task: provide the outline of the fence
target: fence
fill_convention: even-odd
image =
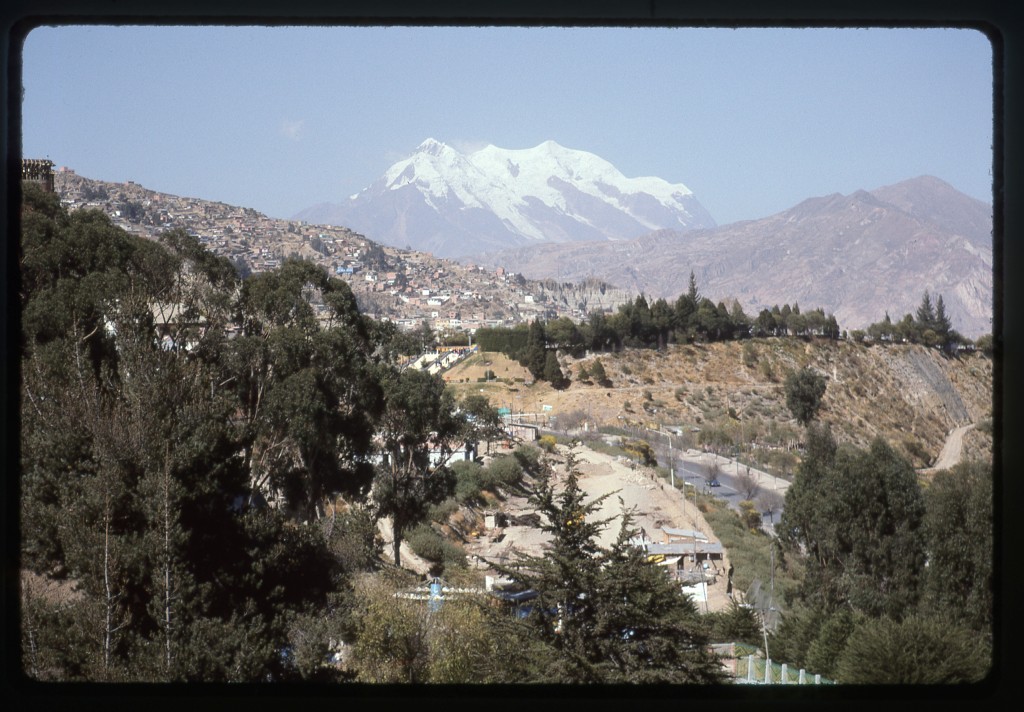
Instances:
[[[781,685],[789,684],[802,685],[821,685],[836,684],[833,680],[792,667],[785,663],[778,663],[760,656],[754,647],[741,643],[712,646],[723,659],[736,684]]]

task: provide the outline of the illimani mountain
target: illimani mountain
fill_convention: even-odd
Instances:
[[[963,194],[938,178],[923,176],[874,190],[814,197],[776,215],[687,233],[684,240],[677,230],[656,231],[635,240],[532,246],[474,258],[476,264],[504,267],[532,279],[578,280],[584,277],[597,277],[624,289],[656,297],[674,298],[685,290],[691,269],[705,294],[717,300],[736,298],[748,314],[786,303],[833,312],[843,328],[856,329],[881,320],[887,311],[894,321],[916,310],[925,290],[942,295],[954,328],[972,338],[992,330],[993,280],[992,206]]]
[[[383,244],[429,252],[440,257],[456,257],[534,244],[632,239],[657,230],[685,231],[715,227],[715,221],[686,186],[654,177],[627,178],[607,161],[591,153],[565,148],[550,140],[533,148],[510,150],[491,145],[467,154],[428,138],[409,157],[392,165],[378,181],[341,203],[315,205],[296,214],[293,218],[313,223],[345,225]]]

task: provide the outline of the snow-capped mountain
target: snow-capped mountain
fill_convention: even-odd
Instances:
[[[684,184],[671,184],[657,177],[626,178],[609,162],[591,153],[565,148],[551,140],[529,149],[509,150],[491,145],[466,155],[439,141],[428,139],[409,157],[391,166],[381,178],[343,203],[314,205],[293,217],[308,222],[343,225],[385,244],[430,252],[441,257],[463,256],[533,243],[631,239],[658,229],[688,230],[715,227],[713,219]]]

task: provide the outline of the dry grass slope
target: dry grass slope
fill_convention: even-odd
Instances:
[[[773,338],[701,345],[674,346],[664,351],[634,350],[575,359],[562,357],[563,369],[573,377],[571,387],[558,392],[544,382],[531,383],[527,370],[500,354],[482,353],[444,375],[460,395],[482,391],[496,405],[557,418],[558,428],[582,424],[650,427],[681,426],[696,447],[701,437],[694,429],[723,431],[733,443],[783,444],[799,437],[801,432],[785,405],[784,384],[787,374],[807,366],[826,376],[828,385],[819,418],[830,423],[838,440],[864,447],[879,435],[905,454],[919,469],[929,466],[938,456],[948,433],[958,426],[992,419],[992,361],[977,352],[949,359],[936,350],[914,345],[868,346],[854,343]],[[964,439],[964,458],[991,458],[991,437],[983,427],[972,429]],[[581,365],[590,368],[599,357],[612,383],[608,388],[577,379]],[[493,370],[498,381],[478,382],[486,370]]]

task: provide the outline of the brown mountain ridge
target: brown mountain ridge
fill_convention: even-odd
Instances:
[[[674,298],[686,289],[691,269],[703,293],[716,301],[732,297],[738,300],[750,316],[776,304],[793,303],[834,313],[843,329],[857,329],[882,319],[887,311],[894,320],[915,311],[925,290],[942,295],[954,328],[971,338],[990,332],[993,294],[992,267],[992,207],[963,194],[938,178],[923,176],[874,190],[810,198],[783,212],[761,219],[734,223],[708,230],[686,232],[661,231],[630,241],[540,245],[475,257],[476,264],[505,267],[532,279],[579,280],[589,276],[653,297]]]

